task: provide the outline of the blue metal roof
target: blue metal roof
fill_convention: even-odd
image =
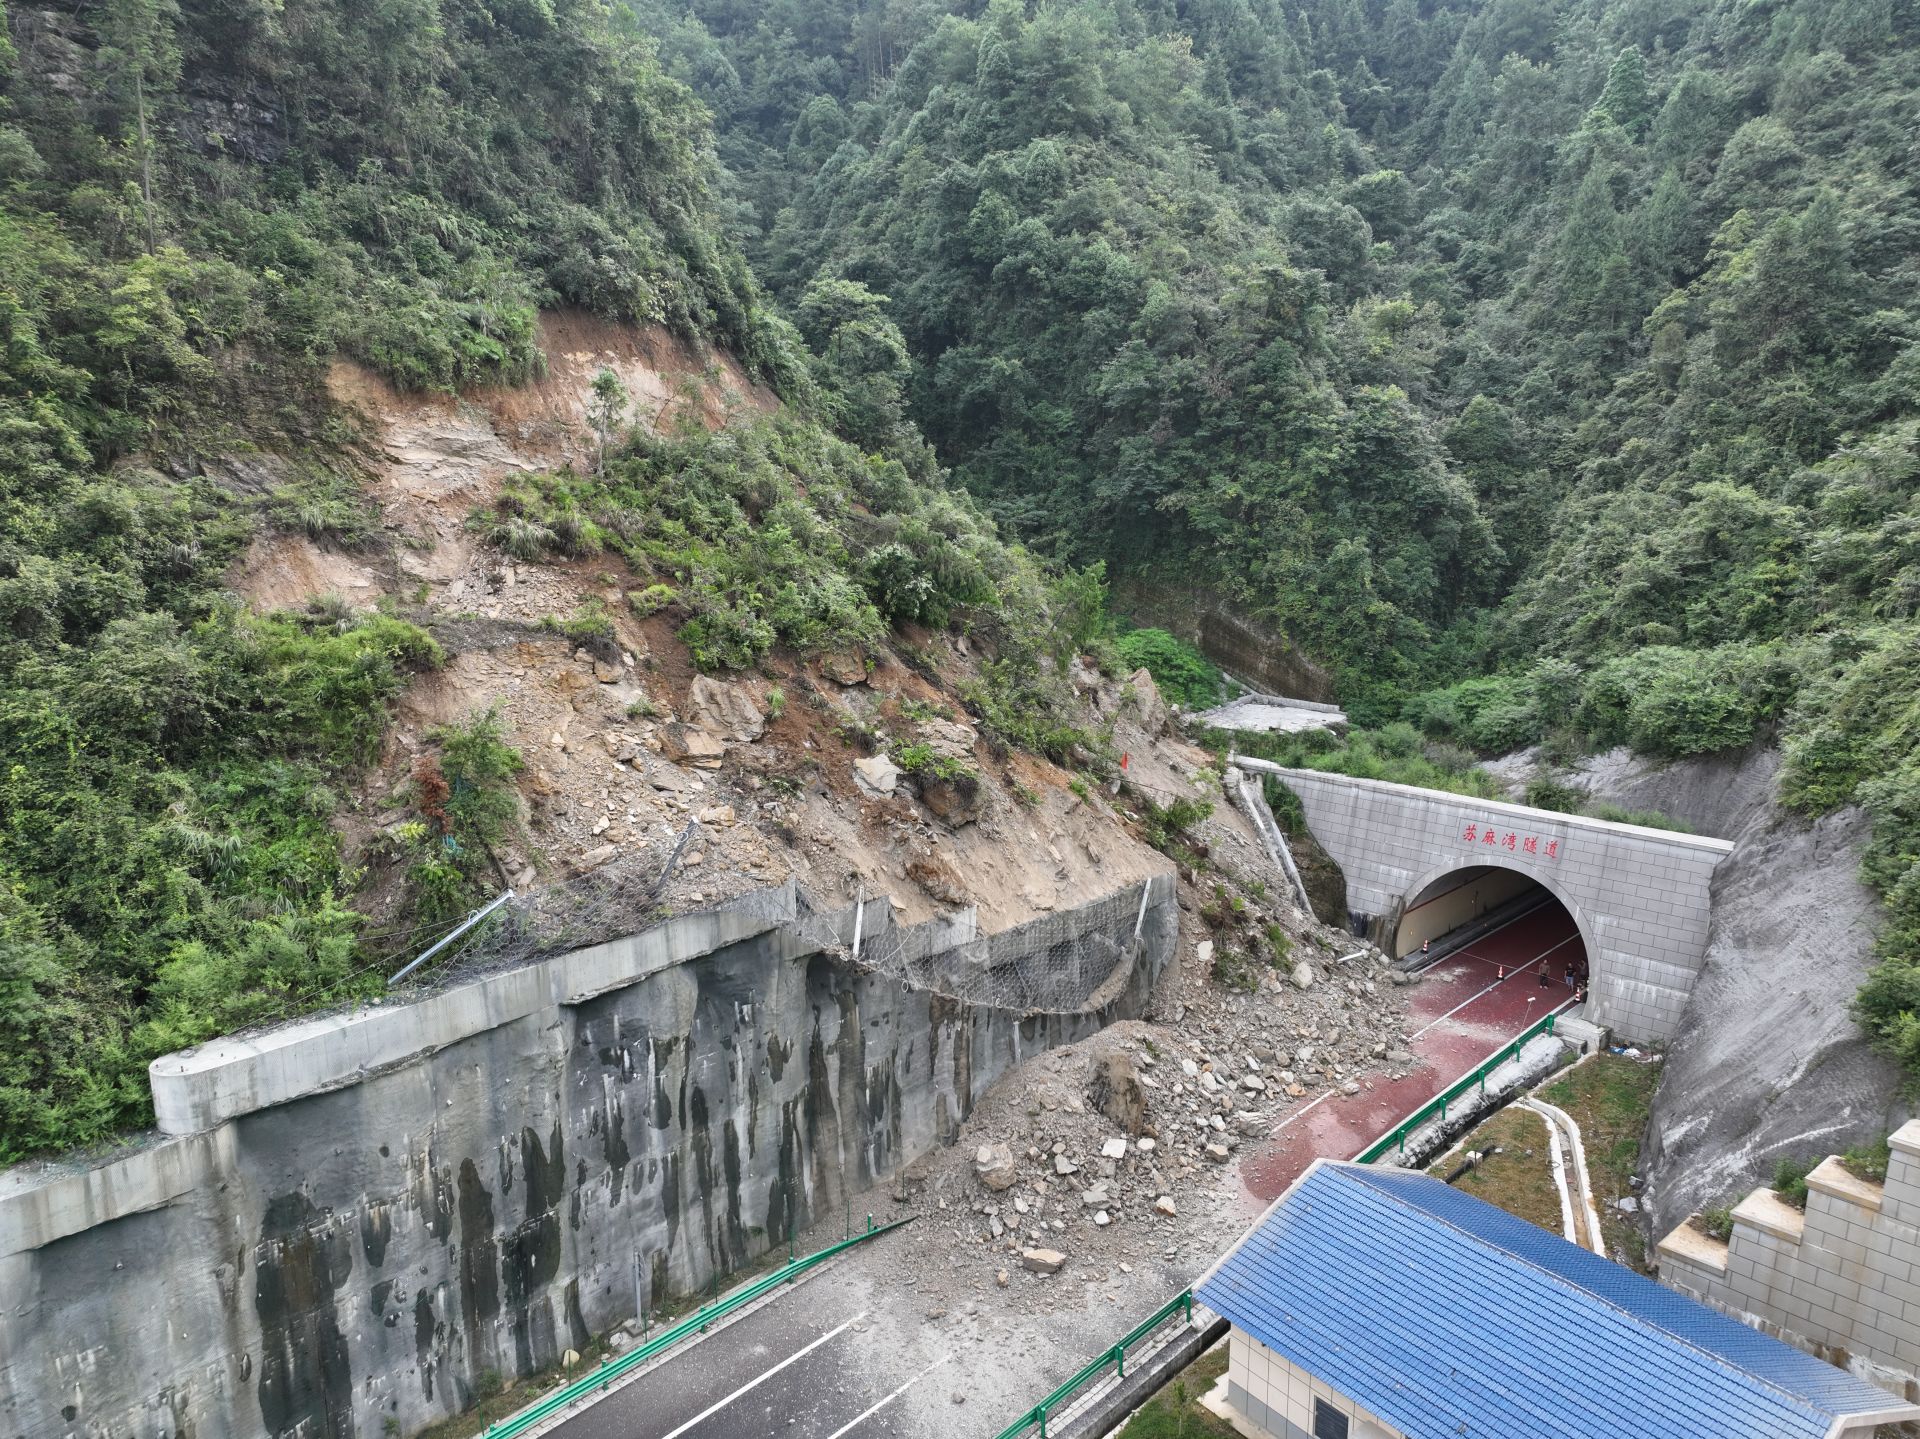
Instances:
[[[1837,1417],[1901,1408],[1895,1396],[1425,1174],[1324,1161],[1317,1164],[1196,1290],[1196,1298],[1274,1351],[1414,1439],[1614,1439],[1626,1435],[1679,1439],[1825,1439]]]

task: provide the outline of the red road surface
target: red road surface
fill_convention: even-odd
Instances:
[[[1568,966],[1584,963],[1584,948],[1569,914],[1551,901],[1478,940],[1430,968],[1411,992],[1404,1046],[1416,1059],[1399,1081],[1380,1075],[1361,1078],[1362,1092],[1350,1098],[1333,1089],[1301,1100],[1280,1119],[1271,1138],[1258,1143],[1240,1171],[1250,1191],[1264,1201],[1276,1198],[1317,1157],[1349,1158],[1547,1013],[1565,1006],[1573,996],[1567,982]],[[1550,979],[1546,987],[1539,985],[1543,968]]]

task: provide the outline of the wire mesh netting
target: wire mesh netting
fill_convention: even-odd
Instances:
[[[793,882],[704,905],[703,910],[784,927],[801,952],[831,952],[862,971],[886,975],[909,989],[932,992],[966,1003],[1028,1013],[1080,1013],[1099,1009],[1127,990],[1140,955],[1170,953],[1173,934],[1170,875],[1131,884],[1100,899],[989,935],[971,909],[916,924],[899,923],[889,898],[877,895],[852,904],[823,905]],[[406,992],[444,986],[643,932],[673,918],[664,900],[676,866],[698,829],[691,824],[679,836],[575,878],[528,895],[515,895],[451,942],[403,985]]]

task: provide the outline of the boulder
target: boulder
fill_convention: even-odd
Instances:
[[[961,723],[936,717],[920,723],[915,727],[919,736],[938,758],[971,763],[977,736],[973,728]]]
[[[586,852],[580,856],[575,866],[578,871],[583,872],[597,868],[613,859],[617,852],[617,846],[610,844],[603,844]]]
[[[843,686],[851,686],[866,683],[867,669],[863,658],[857,652],[844,651],[824,656],[821,661],[821,671],[830,679]]]
[[[740,685],[697,676],[689,689],[688,718],[699,728],[728,740],[750,743],[762,736],[765,726],[764,715],[752,696]]]
[[[1294,986],[1303,990],[1311,988],[1315,982],[1316,976],[1312,967],[1303,960],[1294,966],[1289,977]]]
[[[1107,1140],[1103,1143],[1101,1152],[1103,1157],[1117,1160],[1125,1157],[1127,1152],[1127,1141],[1123,1138],[1115,1137]]]
[[[891,759],[884,755],[875,755],[853,761],[854,778],[861,790],[870,796],[880,798],[891,796],[895,792],[901,772]]]
[[[1021,1257],[1023,1266],[1033,1272],[1046,1275],[1057,1273],[1064,1265],[1066,1256],[1058,1251],[1038,1248],[1022,1250]]]
[[[927,809],[950,827],[959,828],[978,819],[982,810],[983,789],[978,779],[970,774],[953,780],[930,777],[920,780],[919,797]]]
[[[1167,1194],[1157,1197],[1153,1207],[1156,1213],[1165,1217],[1175,1217],[1177,1213],[1177,1207],[1173,1198]]]
[[[1124,1053],[1117,1052],[1108,1055],[1096,1068],[1087,1091],[1088,1101],[1103,1115],[1128,1135],[1138,1135],[1145,1121],[1147,1110],[1146,1092],[1131,1058]]]
[[[1149,672],[1141,667],[1124,681],[1123,696],[1139,715],[1141,726],[1149,736],[1157,736],[1167,732],[1171,723],[1171,716],[1167,706]]]
[[[725,754],[725,744],[719,737],[705,730],[679,722],[662,726],[659,732],[662,753],[670,760],[706,769],[718,769]]]
[[[1003,1143],[981,1145],[975,1155],[975,1173],[986,1187],[997,1192],[1007,1190],[1017,1181],[1017,1171],[1014,1156],[1009,1146]]]
[[[1214,1143],[1206,1146],[1204,1152],[1206,1159],[1214,1164],[1224,1164],[1228,1162],[1231,1156],[1230,1150],[1224,1144]]]

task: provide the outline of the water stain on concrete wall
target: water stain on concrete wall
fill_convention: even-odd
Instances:
[[[255,1307],[262,1333],[258,1396],[262,1417],[272,1434],[303,1432],[331,1439],[355,1439],[349,1347],[336,1317],[335,1297],[352,1272],[352,1254],[347,1232],[340,1225],[325,1223],[306,1194],[294,1193],[276,1197],[268,1203],[255,1256]]]

